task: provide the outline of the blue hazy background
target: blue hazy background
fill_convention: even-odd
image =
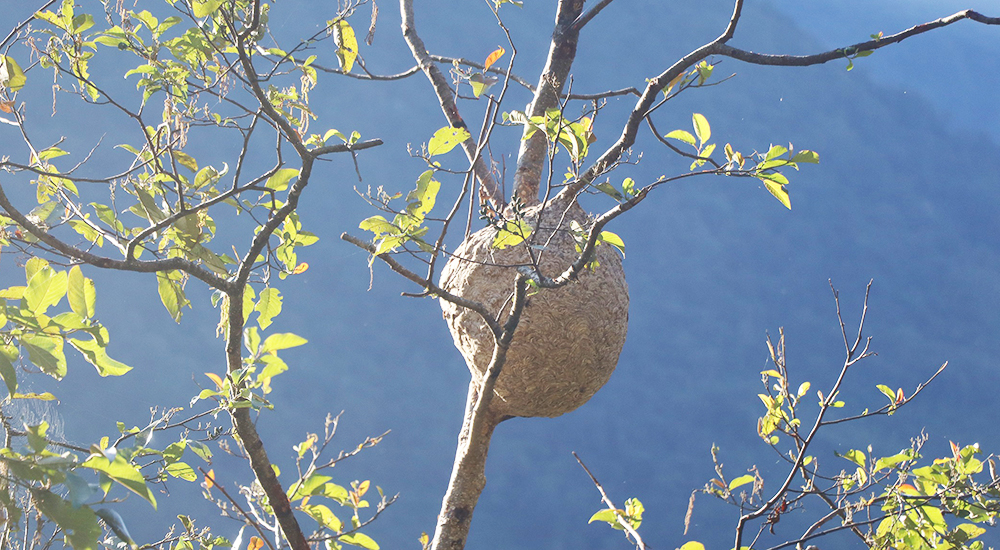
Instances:
[[[828,475],[849,466],[832,452],[873,445],[874,454],[893,455],[926,430],[926,457],[948,455],[950,441],[1000,450],[996,401],[1000,347],[1000,248],[997,209],[1000,204],[1000,30],[965,21],[906,41],[858,61],[850,73],[841,61],[810,68],[753,67],[725,58],[715,75],[737,75],[723,85],[686,93],[659,111],[658,129],[689,128],[691,112],[701,112],[711,121],[714,141],[746,151],[788,142],[820,152],[822,164],[789,174],[793,208],[789,212],[753,181],[723,179],[693,180],[662,189],[610,228],[625,239],[631,301],[629,337],[614,377],[584,408],[555,419],[516,419],[499,426],[491,448],[486,487],[475,514],[468,548],[627,548],[619,533],[586,520],[602,506],[597,492],[570,454],[576,450],[618,503],[635,495],[647,506],[642,535],[654,548],[673,548],[692,538],[716,548],[730,548],[738,511],[699,496],[688,535],[682,533],[689,495],[714,476],[708,449],[716,443],[730,479],[757,465],[773,490],[783,472],[779,459],[756,435],[761,371],[768,366],[764,336],[785,327],[792,384],[810,380],[814,390],[829,387],[843,360],[843,347],[828,279],[840,290],[846,321],[858,319],[866,282],[874,278],[867,329],[878,354],[849,373],[844,415],[882,405],[875,383],[911,390],[947,360],[951,365],[920,399],[894,416],[832,427],[820,437],[816,453]],[[406,144],[420,144],[445,123],[427,82],[420,74],[400,82],[372,83],[324,75],[311,97],[318,130],[332,127],[383,139],[386,145],[359,155],[364,184],[358,184],[350,158],[338,157],[320,167],[303,201],[302,220],[322,241],[299,254],[311,269],[280,284],[286,307],[273,329],[308,337],[310,345],[283,353],[293,369],[275,380],[274,409],[258,421],[274,462],[293,472],[292,446],[321,428],[325,413],[345,411],[336,444],[348,450],[367,436],[393,430],[379,446],[334,469],[337,482],[366,479],[401,498],[367,531],[386,548],[417,548],[420,531],[432,532],[451,467],[469,376],[433,301],[399,297],[413,286],[376,264],[370,288],[366,254],[336,238],[374,212],[355,195],[355,185],[407,191],[424,166],[406,154]],[[153,277],[86,270],[98,280],[99,315],[112,332],[111,355],[137,368],[124,378],[103,380],[78,360],[62,386],[59,413],[34,411],[58,419],[67,437],[81,442],[115,432],[115,421],[144,425],[152,405],[184,406],[208,373],[224,369],[223,343],[213,337],[217,314],[197,281],[187,287],[195,307],[175,326],[159,303]],[[732,11],[729,1],[617,1],[585,28],[574,70],[574,92],[637,86],[722,31]],[[1000,3],[902,0],[817,2],[749,2],[732,45],[761,52],[806,54],[859,42],[878,31],[888,34],[969,7],[997,16]],[[431,53],[481,60],[505,38],[481,2],[417,2],[417,26]],[[527,0],[523,8],[503,7],[519,51],[514,71],[534,82],[545,58],[555,3]],[[132,507],[130,523],[139,542],[154,540],[181,510],[202,509],[201,521],[233,534],[239,527],[201,504],[195,488],[174,484],[155,515],[141,502]],[[384,75],[414,65],[399,33],[398,9],[383,1],[374,46],[361,48],[370,70]],[[272,6],[271,27],[284,43],[320,30],[334,8],[284,0]],[[643,130],[634,151],[644,152],[641,164],[620,168],[611,179],[645,182],[687,167]],[[611,99],[597,120],[595,149],[611,144],[635,99]],[[493,152],[513,170],[519,131],[499,129]],[[193,140],[192,151],[232,163],[235,147]],[[116,130],[96,109],[78,111],[95,135]],[[36,123],[54,139],[75,129],[44,127],[49,98],[33,108]],[[14,127],[0,127],[2,154],[21,150]],[[794,538],[793,525],[813,516],[795,512],[775,529],[779,537]],[[486,103],[462,102],[465,121],[478,125]],[[513,88],[503,109],[522,109],[530,95]],[[250,472],[215,467],[219,478],[247,482]],[[19,20],[34,7],[3,0]],[[843,538],[820,546],[858,547],[857,540]],[[20,276],[4,254],[3,278]],[[444,193],[454,193],[461,180],[444,178]],[[334,66],[332,51],[322,50],[321,61]],[[609,207],[600,199],[586,203],[593,210]],[[59,109],[75,113],[66,98]]]

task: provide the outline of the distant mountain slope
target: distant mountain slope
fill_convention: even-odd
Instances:
[[[915,406],[893,417],[830,432],[821,451],[830,472],[841,468],[829,450],[874,442],[880,452],[894,453],[925,426],[931,436],[927,455],[947,454],[947,441],[980,442],[988,452],[1000,450],[994,396],[1000,377],[1000,234],[996,210],[1000,202],[1000,147],[953,120],[997,120],[988,70],[970,98],[950,106],[882,79],[875,63],[915,65],[906,43],[859,62],[851,73],[843,62],[807,69],[757,68],[724,59],[716,73],[738,77],[717,87],[687,93],[663,110],[660,131],[689,126],[692,111],[707,115],[716,140],[746,150],[787,142],[821,152],[822,163],[790,174],[793,210],[789,212],[753,182],[720,178],[692,181],[665,188],[610,228],[625,237],[632,304],[630,334],[617,373],[589,405],[556,420],[515,420],[500,426],[491,452],[487,486],[474,520],[468,549],[541,548],[548,550],[626,548],[618,532],[585,522],[601,505],[598,494],[568,453],[578,451],[616,501],[637,495],[647,507],[644,536],[654,548],[674,548],[690,538],[728,549],[736,512],[699,497],[690,535],[681,535],[688,495],[712,476],[709,447],[717,443],[731,473],[756,464],[770,472],[775,456],[755,435],[760,370],[765,367],[764,334],[785,326],[793,375],[822,389],[843,358],[828,279],[841,291],[846,320],[857,320],[865,283],[875,278],[868,329],[879,355],[859,367],[847,391],[848,409],[854,412],[882,403],[874,383],[911,389],[947,359],[952,366]],[[399,291],[414,289],[376,264],[370,290],[366,255],[336,238],[372,213],[351,187],[407,190],[423,167],[406,155],[406,143],[419,144],[444,123],[426,82],[418,75],[400,83],[374,84],[324,76],[313,98],[320,125],[386,139],[386,145],[358,156],[364,182],[358,185],[350,159],[338,158],[322,165],[303,205],[302,220],[322,241],[300,255],[312,268],[282,286],[285,311],[274,326],[306,336],[311,344],[283,355],[293,369],[274,380],[276,411],[263,413],[260,423],[278,466],[292,472],[291,446],[320,427],[324,413],[346,410],[337,442],[350,449],[368,435],[394,430],[379,447],[335,469],[338,480],[367,479],[402,498],[370,530],[384,548],[415,548],[420,531],[431,531],[452,463],[468,375],[433,301],[399,298]],[[149,279],[99,279],[100,313],[117,341],[131,344],[115,356],[139,367],[121,382],[101,380],[102,393],[84,395],[120,406],[100,419],[78,414],[85,405],[64,402],[66,433],[114,431],[114,419],[144,417],[148,398],[128,391],[128,383],[156,388],[164,404],[185,404],[202,372],[220,370],[221,345],[208,337],[217,321],[205,295],[191,291],[196,308],[179,328],[145,329],[150,314],[166,322]],[[586,30],[573,89],[590,91],[636,85],[721,31],[729,17],[729,1],[615,2]],[[417,22],[433,52],[475,58],[503,39],[477,2],[426,2]],[[754,2],[734,43],[757,51],[808,53],[830,45],[771,5]],[[537,75],[551,28],[551,2],[526,2],[523,10],[505,6],[519,49],[518,72]],[[390,73],[413,65],[398,35],[398,14],[385,5],[374,49],[363,52],[371,70]],[[642,162],[610,176],[646,182],[686,166],[646,134],[641,134]],[[300,36],[314,4],[278,2],[272,22],[282,34]],[[596,148],[610,144],[632,99],[612,100],[598,120]],[[984,56],[927,69],[942,82],[987,60]],[[502,129],[494,150],[516,152],[518,133]],[[76,368],[69,379],[83,389],[97,384],[96,374]],[[930,34],[923,41],[951,52],[948,33]],[[481,117],[482,103],[463,105],[467,121]],[[508,110],[522,107],[528,94],[513,90]],[[458,181],[445,179],[445,193],[454,192]],[[594,210],[610,203],[597,200],[586,203]]]

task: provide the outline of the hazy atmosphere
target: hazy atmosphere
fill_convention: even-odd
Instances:
[[[832,453],[871,445],[880,456],[898,452],[923,431],[929,436],[925,456],[951,456],[949,441],[1000,453],[996,395],[1000,382],[1000,116],[1000,28],[962,21],[856,59],[850,72],[844,59],[808,68],[751,66],[730,58],[716,59],[718,85],[688,91],[662,108],[657,130],[690,129],[694,111],[708,118],[714,140],[749,152],[787,143],[820,153],[820,163],[785,171],[792,208],[787,210],[753,178],[694,178],[668,184],[606,228],[623,238],[630,301],[628,336],[616,370],[606,386],[580,409],[556,418],[515,418],[498,426],[490,448],[486,485],[472,522],[467,548],[609,549],[631,547],[620,532],[588,519],[603,506],[596,488],[570,453],[576,451],[616,502],[637,496],[646,508],[640,533],[650,547],[667,550],[696,539],[710,548],[731,548],[738,510],[699,493],[687,535],[683,523],[691,493],[713,479],[712,445],[734,478],[756,465],[772,484],[787,467],[757,434],[762,370],[769,368],[766,338],[784,328],[790,380],[828,388],[844,361],[844,346],[830,284],[839,291],[848,334],[856,330],[867,283],[873,279],[866,329],[876,355],[851,368],[841,417],[884,405],[876,383],[910,392],[947,361],[949,366],[918,398],[897,414],[829,428],[813,451],[831,475],[851,465]],[[329,127],[385,143],[357,154],[359,177],[348,154],[317,163],[298,215],[320,242],[297,252],[310,268],[279,283],[285,306],[274,330],[302,335],[309,344],[281,353],[291,369],[273,380],[272,405],[256,422],[274,463],[293,472],[292,446],[322,428],[324,415],[344,411],[333,447],[350,450],[365,438],[392,430],[380,444],[332,470],[338,484],[367,479],[400,499],[366,530],[384,548],[419,548],[419,534],[433,531],[454,458],[470,374],[434,299],[399,296],[420,290],[338,236],[344,231],[368,239],[357,223],[376,213],[357,193],[378,187],[406,194],[427,164],[407,154],[447,123],[425,77],[419,73],[400,81],[371,83],[323,73],[310,96],[315,132]],[[176,325],[160,303],[154,277],[86,268],[96,282],[98,315],[113,337],[107,353],[135,369],[121,378],[101,378],[76,355],[62,383],[36,377],[25,390],[57,392],[59,405],[35,409],[79,445],[117,433],[115,422],[144,426],[151,406],[184,407],[209,380],[202,373],[225,370],[224,340],[214,337],[219,318],[206,286],[193,279],[186,288],[192,307]],[[583,29],[571,89],[579,94],[638,86],[725,29],[733,9],[728,0],[617,0]],[[998,17],[1000,1],[839,0],[831,2],[749,2],[731,45],[761,53],[809,54],[856,43],[969,8]],[[507,40],[484,2],[429,0],[415,3],[417,24],[430,53],[480,61]],[[99,109],[60,98],[56,117],[44,83],[28,105],[41,144],[65,137],[77,163],[104,136],[87,174],[111,174],[126,155],[114,149],[116,127]],[[182,511],[232,537],[240,524],[220,518],[195,484],[175,483],[155,514],[132,494],[126,516],[136,542],[156,541]],[[522,7],[502,6],[517,52],[513,72],[534,83],[546,58],[555,3],[527,0]],[[373,46],[360,46],[367,69],[376,74],[397,74],[415,64],[400,34],[397,5],[382,1]],[[610,176],[617,186],[627,176],[640,183],[687,170],[690,160],[673,155],[643,127],[630,160]],[[280,0],[271,5],[269,28],[287,44],[322,30],[336,8],[302,0]],[[596,118],[592,148],[601,151],[615,140],[636,98],[611,98]],[[498,127],[491,141],[494,160],[505,162],[508,185],[516,163],[521,127]],[[214,142],[192,134],[187,150],[198,150],[200,164],[231,162],[240,145]],[[26,256],[6,247],[0,254],[1,287],[22,283]],[[0,179],[14,203],[31,207],[35,191],[25,182],[0,173]],[[17,127],[0,124],[0,155],[25,156]],[[18,0],[0,0],[6,11],[3,36],[36,7]],[[461,175],[442,175],[440,209],[454,201],[463,180]],[[478,130],[487,102],[460,102],[465,121]],[[513,86],[501,110],[524,109],[531,93]],[[794,509],[774,530],[782,542],[799,528]],[[583,208],[598,213],[614,203],[607,196],[587,196]],[[862,547],[843,534],[820,548]],[[132,79],[103,76],[137,98]],[[248,161],[248,170],[264,171],[274,162],[271,158]],[[247,240],[249,233],[219,226],[219,235]],[[1000,547],[1000,533],[994,528],[981,539]],[[465,170],[458,151],[444,158]],[[353,25],[367,27],[366,7]],[[245,464],[232,474],[251,479]]]

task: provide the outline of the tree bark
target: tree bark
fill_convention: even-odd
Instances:
[[[573,24],[583,12],[584,0],[560,0],[557,11],[556,22],[545,67],[541,75],[532,101],[526,114],[530,116],[543,116],[546,110],[559,107],[559,98],[562,93],[576,54],[579,35],[579,27]],[[546,136],[540,132],[534,132],[530,138],[521,141],[518,157],[518,163],[514,178],[514,197],[527,206],[538,204],[540,183],[548,149]],[[528,133],[528,127],[524,127],[524,134]]]

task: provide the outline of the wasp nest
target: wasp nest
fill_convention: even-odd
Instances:
[[[577,279],[558,289],[541,289],[529,296],[496,386],[491,408],[503,416],[554,417],[574,410],[589,400],[607,381],[615,368],[626,336],[628,315],[628,292],[620,257],[610,245],[600,245],[596,250],[597,269],[584,269]],[[471,235],[456,251],[442,272],[440,286],[451,293],[482,304],[491,312],[502,312],[501,323],[509,314],[517,266],[530,265],[530,256],[523,244],[501,249],[492,246],[499,231],[493,227],[487,227]],[[548,205],[543,211],[541,205],[527,209],[523,217],[534,229],[534,243],[547,245],[534,253],[541,258],[541,273],[548,277],[557,277],[578,258],[577,243],[571,231],[571,221],[587,228],[588,216],[574,201],[569,208]],[[493,354],[494,340],[489,328],[478,314],[442,300],[443,313],[457,347],[464,357],[474,377],[483,377]],[[537,227],[539,212],[543,212],[541,229]]]

